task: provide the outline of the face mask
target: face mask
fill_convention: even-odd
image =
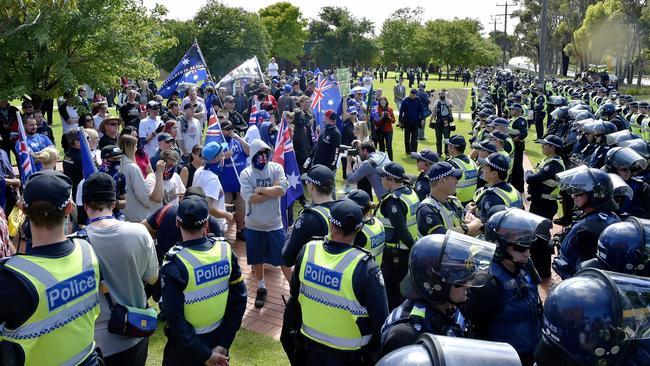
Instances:
[[[252,163],[255,168],[262,171],[267,164],[268,162],[268,157],[266,153],[262,152],[263,153],[257,153],[254,157]]]
[[[99,170],[106,173],[110,173],[114,172],[118,169],[120,165],[120,161],[115,161],[105,160],[100,167]]]
[[[171,179],[175,171],[176,167],[176,165],[169,165],[165,167],[165,169],[163,173],[163,178],[164,180],[168,180]]]
[[[205,164],[205,169],[206,169],[218,175],[223,171],[223,166],[222,162],[217,162],[219,163],[209,163]]]

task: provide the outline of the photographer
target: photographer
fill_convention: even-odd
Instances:
[[[354,128],[355,123],[358,121],[358,111],[356,107],[352,106],[347,108],[347,118],[344,119],[341,135],[341,145],[352,146],[355,139]],[[347,155],[341,157],[342,177],[344,180],[347,179],[347,160],[348,162]],[[344,191],[347,193],[350,191],[350,186],[346,183]]]
[[[386,192],[386,191],[381,182],[381,177],[377,170],[390,162],[390,160],[384,152],[377,152],[374,147],[372,141],[363,141],[358,146],[358,155],[354,159],[349,155],[350,151],[348,150],[349,159],[347,159],[347,169],[351,172],[347,177],[346,184],[356,183],[365,178],[369,180],[373,189],[378,197],[383,196]],[[353,169],[352,160],[358,163],[356,165]],[[372,198],[371,192],[368,192]]]
[[[446,93],[444,90],[439,93],[439,99],[434,103],[435,120],[435,124],[432,120],[430,123],[430,127],[435,129],[436,135],[436,147],[438,155],[442,157],[443,134],[445,139],[450,138],[450,131],[455,129],[452,124],[454,120],[452,114],[452,102],[446,98]],[[448,155],[448,149],[445,144],[445,155]]]

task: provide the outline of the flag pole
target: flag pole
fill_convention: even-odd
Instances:
[[[214,82],[214,80],[211,73],[210,73],[207,62],[206,62],[199,45],[198,42],[198,41],[195,37],[194,42],[197,47],[197,51],[201,59],[206,68],[206,71],[208,75],[209,80],[212,82]]]
[[[264,80],[264,75],[261,68],[259,61],[256,55],[255,54],[254,58],[260,72],[261,80],[262,84],[266,86],[266,84]]]

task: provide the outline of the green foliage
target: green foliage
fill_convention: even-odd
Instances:
[[[34,25],[40,21],[42,15],[47,13],[72,10],[76,8],[77,0],[0,0],[0,38],[9,36],[27,27]]]
[[[170,19],[163,22],[161,29],[162,35],[166,38],[173,38],[175,42],[173,47],[159,50],[155,53],[154,58],[156,65],[160,68],[169,72],[173,70],[184,55],[191,46],[198,34],[198,28],[193,20],[189,20],[183,21]]]
[[[374,33],[374,24],[366,18],[359,19],[352,16],[347,8],[326,6],[320,9],[318,18],[311,21],[308,26],[309,32],[308,45],[317,64],[322,67],[335,67],[341,65],[370,65],[376,62],[378,54],[378,43],[373,39]]]
[[[159,34],[160,18],[166,12],[162,6],[150,11],[143,6],[130,0],[84,0],[74,9],[63,8],[56,12],[44,12],[37,23],[23,29],[9,37],[1,38],[0,69],[12,71],[3,73],[0,77],[0,97],[13,97],[28,93],[36,99],[60,95],[63,91],[84,83],[101,90],[113,86],[120,76],[157,78],[158,70],[150,60],[154,50],[163,49],[172,44],[173,40],[166,39]]]
[[[589,6],[581,27],[574,32],[573,50],[578,58],[585,64],[593,63],[598,64],[604,61],[606,55],[616,55],[623,51],[624,42],[615,42],[626,37],[628,28],[624,27],[624,22],[623,5],[620,0],[606,0]]]
[[[268,60],[270,38],[257,13],[245,11],[243,8],[226,6],[216,0],[209,0],[197,13],[194,19],[197,29],[197,38],[211,73],[216,76],[224,75],[245,60],[254,56],[258,57],[260,64],[265,64]],[[184,52],[190,47],[186,47]]]
[[[305,30],[307,23],[303,18],[299,8],[287,2],[278,2],[260,10],[259,13],[263,24],[271,39],[271,54],[288,60],[292,62],[298,62],[300,57],[303,55],[304,44],[308,34]]]
[[[403,8],[399,9],[387,17],[382,26],[379,37],[379,43],[382,51],[383,51],[381,59],[384,64],[410,65],[426,63],[428,59],[423,59],[421,49],[418,45],[418,39],[417,35],[422,31],[423,27],[420,20],[423,9],[420,7],[414,9],[408,8]]]

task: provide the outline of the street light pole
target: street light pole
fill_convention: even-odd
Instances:
[[[506,66],[506,53],[507,31],[507,17],[512,14],[508,14],[508,6],[514,5],[515,4],[510,4],[509,5],[507,0],[505,4],[496,4],[497,7],[505,7],[504,13],[502,14],[497,15],[499,16],[503,16],[504,18],[504,41],[502,59],[502,67],[505,68]]]

